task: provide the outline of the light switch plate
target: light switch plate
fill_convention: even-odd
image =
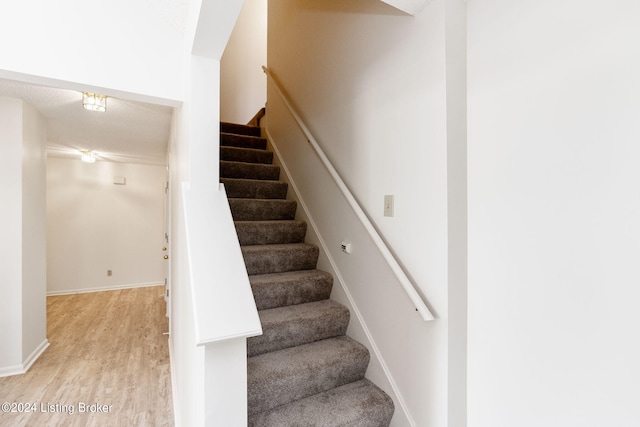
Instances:
[[[387,217],[393,217],[394,215],[394,196],[392,195],[385,195],[384,198],[384,216]]]

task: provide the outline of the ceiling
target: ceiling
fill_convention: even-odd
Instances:
[[[107,112],[94,112],[83,109],[81,92],[70,90],[36,85],[4,79],[0,79],[0,97],[19,98],[36,108],[42,115],[46,123],[48,156],[79,158],[81,150],[94,151],[98,160],[162,165],[166,164],[166,158],[173,108],[124,99],[107,98]]]

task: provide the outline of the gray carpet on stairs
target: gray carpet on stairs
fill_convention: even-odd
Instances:
[[[320,427],[388,427],[394,412],[394,404],[388,395],[364,377],[370,358],[367,348],[345,335],[350,318],[349,309],[330,299],[333,280],[331,274],[316,269],[319,252],[318,247],[304,242],[307,227],[304,222],[295,220],[296,203],[286,199],[288,185],[279,180],[280,168],[272,165],[273,153],[266,150],[266,140],[260,137],[260,128],[221,122],[220,172],[221,181],[225,186],[249,278],[263,328],[263,335],[247,339],[248,404],[249,426],[256,427],[315,426]]]
[[[234,147],[228,147],[220,146],[220,160],[227,161],[233,161],[264,164],[271,164],[273,159],[273,153],[269,151],[259,149],[255,149]]]
[[[258,310],[262,310],[276,307],[287,306],[291,306],[299,304],[327,299],[330,297],[333,282],[333,278],[329,273],[319,270],[310,270],[275,273],[259,275],[253,275],[249,277],[250,282]]]
[[[305,243],[290,243],[288,244],[254,245],[241,247],[246,267],[249,275],[273,273],[288,271],[305,270],[314,269],[316,265],[319,251],[317,246]]]
[[[349,337],[341,336],[259,355],[248,358],[248,394],[249,414],[253,414],[274,408],[363,378],[369,361],[369,352],[365,347]]]
[[[279,181],[271,180],[245,179],[233,178],[221,178],[220,180],[225,186],[229,198],[242,198],[265,199],[285,199],[288,187],[287,183]]]
[[[293,426],[316,427],[388,427],[393,415],[393,405],[389,404],[389,397],[369,381],[365,378],[297,401],[271,410],[252,415],[249,419],[248,427],[274,427]]]
[[[304,241],[306,230],[306,223],[301,221],[273,220],[268,221],[236,221],[235,224],[238,237],[241,245],[262,245],[282,243],[299,243]]]
[[[238,135],[230,133],[221,133],[220,135],[221,145],[235,147],[259,149],[266,149],[266,140],[257,136],[250,136]]]
[[[241,135],[252,136],[260,137],[262,131],[260,127],[226,122],[220,122],[220,130],[221,134],[226,133],[237,135]]]
[[[281,220],[291,220],[295,218],[296,208],[296,201],[277,199],[256,199],[230,198],[229,202],[234,220],[239,221]]]
[[[241,178],[249,176],[255,179],[266,180],[279,180],[280,168],[277,166],[267,164],[238,162],[230,161],[220,161],[220,175],[226,178]]]
[[[300,304],[293,306],[272,308],[260,311],[260,318],[263,329],[263,335],[251,338],[248,343],[248,356],[254,356],[265,353],[317,341],[328,338],[345,335],[350,316],[347,308],[329,299],[324,300]]]

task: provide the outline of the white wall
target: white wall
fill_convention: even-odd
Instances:
[[[171,242],[172,256],[171,331],[170,345],[177,425],[195,426],[204,424],[205,407],[204,400],[204,349],[196,346],[193,299],[198,297],[191,293],[189,260],[186,250],[207,254],[214,242],[189,248],[182,202],[182,184],[188,182],[192,190],[203,192],[218,187],[219,70],[222,53],[242,6],[242,1],[189,0],[151,3],[147,0],[121,0],[89,3],[77,0],[64,0],[54,3],[41,0],[28,1],[0,6],[0,38],[13,41],[3,46],[3,54],[0,60],[0,75],[12,79],[76,89],[94,86],[107,95],[125,94],[126,98],[181,107],[175,119],[170,153],[172,194]],[[184,31],[174,27],[181,18],[171,13],[172,7],[181,12],[188,3],[189,13]],[[82,31],[85,21],[93,21],[102,26],[98,34]],[[246,400],[237,403],[236,417],[246,419]],[[17,237],[1,250],[13,251],[20,241]],[[9,197],[14,195],[14,187],[1,188]],[[6,303],[20,306],[19,296]],[[98,271],[106,271],[105,265],[98,265]],[[243,345],[241,350],[243,360],[247,354]]]
[[[242,9],[221,60],[220,81],[220,117],[222,121],[238,123],[246,123],[266,104],[266,86],[265,75],[261,68],[267,61],[267,0],[245,0]]]
[[[162,166],[144,165],[98,161],[92,164],[84,163],[77,159],[71,159],[50,157],[48,161],[47,192],[47,289],[49,294],[122,288],[136,286],[164,284],[163,262],[163,240],[164,190],[166,178],[166,168]],[[114,177],[126,177],[126,185],[114,185]],[[112,270],[112,276],[107,276],[107,270]]]
[[[448,346],[449,309],[448,202],[447,151],[448,147],[446,79],[445,1],[433,1],[415,17],[408,16],[382,3],[363,1],[334,1],[314,2],[277,0],[269,2],[268,64],[282,84],[317,140],[391,248],[439,319],[426,324],[419,316],[409,320],[404,314],[413,310],[399,287],[394,293],[386,288],[392,283],[380,280],[384,266],[374,263],[360,267],[337,253],[335,257],[343,260],[344,275],[373,277],[372,282],[347,282],[400,391],[417,426],[448,426],[450,352],[459,350]],[[321,188],[309,194],[310,204],[317,205],[317,222],[331,224],[321,231],[331,249],[337,251],[341,238],[359,239],[336,208],[340,201]],[[395,194],[395,217],[383,217],[384,194]],[[279,109],[269,93],[268,126],[278,127]],[[399,407],[393,425],[407,425]],[[306,169],[298,179],[316,175],[312,169]],[[464,69],[464,64],[452,59],[451,63]],[[452,397],[464,398],[464,389]],[[354,259],[359,241],[354,241]],[[463,331],[467,323],[463,321],[459,326]],[[369,292],[356,289],[370,287]]]
[[[201,92],[218,88],[216,79],[220,62],[196,56],[190,64],[192,71],[191,87],[184,107],[176,111],[169,151],[171,178],[170,182],[172,209],[171,299],[170,346],[172,354],[173,390],[177,425],[190,426],[247,425],[246,378],[246,344],[242,329],[251,319],[259,326],[259,321],[236,237],[235,245],[229,243],[229,234],[236,235],[225,195],[219,191],[217,171],[217,144],[212,144],[210,126],[218,127],[217,97],[203,97]],[[244,314],[245,310],[236,310],[240,302],[250,306],[254,315],[233,321]],[[220,202],[226,205],[227,214],[225,219],[220,213]],[[246,281],[246,289],[238,287],[238,276]],[[230,266],[238,267],[233,278],[228,275]],[[216,151],[207,157],[200,154],[211,150],[212,145]],[[246,298],[239,302],[238,295],[242,296],[246,290]],[[211,335],[212,331],[225,331],[219,335]],[[232,319],[224,314],[233,311]],[[216,268],[222,263],[224,268]]]
[[[23,109],[22,130],[23,134],[22,169],[22,215],[23,219],[22,236],[22,277],[23,281],[22,304],[23,339],[23,355],[28,356],[43,343],[46,337],[46,273],[47,265],[46,242],[46,125],[39,112],[29,104],[23,103]]]
[[[172,365],[174,408],[177,426],[230,425],[243,425],[232,420],[215,420],[211,413],[218,402],[205,402],[205,395],[209,395],[212,387],[225,388],[221,383],[206,384],[209,364],[219,364],[220,357],[205,351],[205,347],[196,345],[200,326],[195,323],[196,317],[195,312],[198,295],[194,294],[193,270],[191,264],[194,259],[204,259],[208,256],[214,257],[228,249],[218,246],[216,241],[207,241],[205,245],[194,245],[189,239],[184,201],[186,192],[190,193],[192,200],[198,200],[213,189],[218,190],[218,180],[220,99],[220,58],[242,5],[241,1],[218,2],[211,0],[206,0],[197,8],[192,9],[187,30],[187,48],[184,59],[185,83],[184,103],[175,113],[169,150],[171,205],[171,293],[170,346]],[[236,418],[246,420],[246,399],[226,407],[226,411],[235,412]],[[215,283],[216,277],[197,277],[205,283]],[[242,346],[238,360],[246,359],[246,346]],[[201,216],[207,217],[212,212],[200,211]],[[192,234],[201,230],[191,230]]]
[[[171,366],[173,379],[172,386],[176,426],[200,426],[204,424],[204,349],[196,347],[196,329],[189,266],[188,249],[182,191],[182,182],[189,180],[189,136],[187,127],[189,104],[184,108],[176,109],[172,129],[172,136],[169,146],[171,206],[171,223],[170,248],[171,275],[170,279],[171,289],[170,301],[171,306],[170,333]]]
[[[23,373],[46,347],[45,290],[45,275],[46,261],[44,248],[45,236],[45,141],[44,122],[32,107],[17,99],[0,98],[0,176],[1,180],[0,191],[3,207],[0,211],[3,238],[0,247],[0,257],[2,264],[0,283],[0,337],[0,376]]]
[[[447,208],[448,230],[447,242],[448,272],[448,421],[448,427],[467,427],[467,339],[468,319],[467,315],[468,281],[468,243],[467,226],[468,222],[467,153],[467,97],[466,0],[446,0],[445,5],[445,29],[447,141]]]
[[[640,425],[640,342],[638,338],[640,286],[638,268],[640,233],[640,167],[640,120],[640,53],[638,49],[640,5],[637,1],[614,0],[609,2],[562,0],[471,0],[468,5],[469,131],[469,426],[629,427]]]
[[[0,74],[9,78],[30,79],[37,83],[46,83],[46,79],[77,82],[100,89],[102,93],[117,95],[109,89],[153,97],[138,99],[151,101],[155,98],[181,100],[183,87],[182,62],[183,46],[182,42],[184,21],[181,15],[186,13],[186,2],[165,2],[153,5],[147,0],[117,0],[106,2],[87,2],[80,0],[64,0],[53,2],[42,0],[27,0],[19,2],[3,2],[0,8],[0,39],[5,40],[0,65]],[[21,73],[19,78],[10,73]]]
[[[2,177],[0,188],[3,207],[0,211],[0,221],[4,237],[0,244],[0,259],[2,259],[2,278],[0,282],[2,293],[0,300],[0,340],[3,344],[0,353],[0,372],[4,369],[14,369],[22,363],[22,249],[22,164],[21,160],[22,152],[22,101],[16,99],[0,98],[0,133],[2,140],[0,147],[0,173]]]

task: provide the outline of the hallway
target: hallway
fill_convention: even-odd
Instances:
[[[51,345],[24,375],[0,378],[0,401],[3,405],[0,415],[0,425],[23,426],[173,426],[170,368],[167,336],[162,334],[168,330],[162,286],[47,297],[47,337]]]

